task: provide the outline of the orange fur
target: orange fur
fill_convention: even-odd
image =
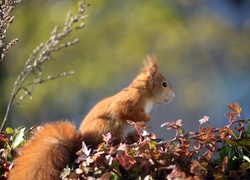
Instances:
[[[102,134],[105,134],[109,132],[116,138],[116,142],[120,142],[121,140],[126,138],[131,132],[131,131],[128,127],[126,120],[130,120],[136,122],[148,122],[151,118],[147,111],[150,110],[152,105],[155,104],[170,102],[175,96],[172,89],[170,85],[165,78],[159,71],[158,67],[158,63],[155,56],[147,56],[144,62],[144,66],[141,71],[128,87],[124,89],[117,94],[113,96],[107,98],[99,102],[88,114],[83,121],[80,127],[80,131],[86,144],[97,145],[102,142],[103,139]],[[167,82],[168,87],[163,87],[162,82]]]
[[[25,144],[21,151],[21,155],[14,160],[14,167],[10,172],[10,180],[15,180],[22,179],[31,180],[35,179],[40,180],[46,180],[59,179],[61,170],[69,163],[73,161],[75,156],[76,151],[80,149],[82,140],[84,140],[86,144],[96,146],[103,141],[102,135],[110,132],[116,139],[115,144],[125,139],[135,139],[129,137],[130,134],[134,135],[135,129],[125,121],[128,120],[140,123],[148,122],[151,118],[149,114],[148,114],[154,104],[158,104],[170,102],[175,96],[170,85],[164,77],[159,71],[157,61],[155,56],[147,56],[144,62],[144,65],[137,77],[132,82],[129,86],[118,93],[101,101],[87,114],[80,127],[80,133],[77,133],[74,125],[67,121],[61,121],[52,123],[48,123],[42,126],[41,130],[38,130]]]
[[[27,141],[25,145],[21,150],[21,155],[16,158],[14,162],[14,168],[10,171],[10,175],[9,180],[46,180],[59,179],[60,171],[70,162],[76,157],[76,151],[80,149],[82,140],[80,134],[76,132],[75,126],[71,123],[67,121],[60,121],[53,123],[47,123],[39,130]]]

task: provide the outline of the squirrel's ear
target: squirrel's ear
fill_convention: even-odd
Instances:
[[[156,73],[157,73],[158,68],[154,63],[151,68],[150,66],[149,72],[151,77],[151,80],[154,80],[155,78]]]
[[[144,62],[144,69],[146,69],[150,75],[151,76],[151,80],[154,80],[156,74],[158,70],[158,63],[155,56],[153,55],[149,56],[151,55],[147,55],[147,56]]]

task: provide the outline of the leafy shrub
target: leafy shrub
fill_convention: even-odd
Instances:
[[[35,129],[36,129],[36,126],[34,126],[29,129],[27,131],[25,127],[20,127],[14,130],[11,128],[6,128],[6,130],[1,132],[0,135],[0,179],[7,179],[9,175],[9,171],[11,168],[13,164],[13,160],[14,158],[18,153],[18,152],[21,148],[29,134]]]
[[[84,179],[88,178],[113,179],[191,179],[206,179],[210,178],[217,179],[223,179],[228,178],[239,179],[249,174],[250,164],[250,126],[248,123],[249,119],[237,120],[242,110],[238,103],[233,104],[227,104],[231,111],[225,115],[229,118],[228,124],[220,128],[216,128],[210,125],[209,121],[209,117],[206,116],[200,120],[200,124],[207,123],[207,127],[200,127],[198,132],[185,132],[182,127],[182,119],[175,122],[165,122],[162,126],[168,126],[167,130],[175,130],[176,134],[174,139],[162,142],[157,142],[154,134],[144,131],[141,136],[140,142],[130,145],[123,142],[116,146],[112,146],[112,138],[110,134],[104,135],[104,142],[99,145],[98,149],[90,150],[83,142],[83,147],[78,153],[78,157],[75,162],[73,168],[66,167],[61,175],[62,179]],[[219,153],[219,159],[212,158],[216,153]],[[134,124],[137,129],[141,128]]]
[[[250,174],[250,128],[249,119],[238,120],[237,117],[240,117],[241,109],[238,103],[233,104],[227,104],[231,111],[225,114],[229,120],[227,125],[220,128],[216,128],[210,125],[209,120],[207,116],[199,120],[201,125],[206,123],[207,127],[200,127],[198,132],[184,132],[182,119],[175,122],[165,122],[162,127],[167,126],[167,130],[175,130],[177,135],[171,140],[157,142],[156,137],[153,133],[149,133],[144,130],[140,135],[140,139],[138,143],[130,144],[123,142],[115,146],[112,145],[112,137],[110,133],[104,136],[104,142],[100,144],[97,149],[89,149],[83,141],[82,149],[77,152],[78,156],[74,164],[65,168],[61,174],[61,179],[84,179],[88,178],[113,179],[194,179],[227,179],[225,178],[239,179]],[[24,126],[14,130],[10,128],[6,128],[6,130],[0,133],[0,167],[1,179],[6,179],[12,166],[13,158],[17,155],[28,135],[38,128],[35,126],[27,130]],[[133,124],[138,129],[144,129],[137,124]],[[218,158],[214,158],[214,155],[219,153]]]

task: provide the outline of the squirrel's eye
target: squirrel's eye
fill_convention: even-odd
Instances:
[[[168,84],[165,80],[163,83],[162,81],[162,86],[165,87],[169,86],[168,85]]]

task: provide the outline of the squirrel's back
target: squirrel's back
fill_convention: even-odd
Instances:
[[[19,179],[22,180],[26,179],[31,180],[35,179],[38,180],[46,180],[59,179],[60,175],[60,171],[69,163],[67,162],[72,162],[75,158],[76,151],[80,149],[81,145],[81,136],[77,132],[75,126],[71,123],[67,121],[57,121],[59,122],[48,123],[43,126],[38,130],[34,134],[21,150],[21,155],[15,159],[15,163],[14,167],[10,172],[9,180],[15,180]]]

